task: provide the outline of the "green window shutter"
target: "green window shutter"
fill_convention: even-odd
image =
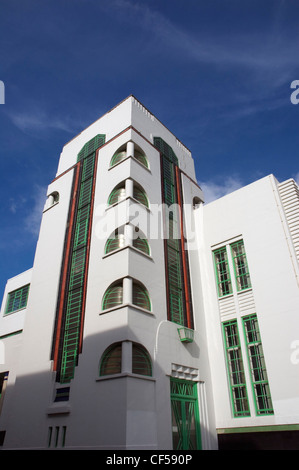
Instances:
[[[144,287],[140,285],[135,282],[133,282],[133,296],[132,303],[135,305],[150,311],[151,309],[151,304],[149,296],[147,291]]]
[[[134,343],[132,345],[132,373],[133,373],[146,376],[152,376],[152,366],[150,357],[148,353],[145,348],[141,345]]]
[[[105,293],[103,298],[102,307],[103,310],[109,309],[122,304],[123,302],[123,287],[121,282],[118,283],[113,285],[108,288]]]
[[[125,159],[126,159],[127,155],[126,150],[121,150],[123,151],[117,151],[113,156],[110,162],[110,167],[111,167],[119,163]]]
[[[118,187],[120,188],[115,188],[111,193],[108,199],[108,205],[112,205],[118,203],[126,197],[126,192],[125,187]]]
[[[134,199],[135,199],[140,203],[146,206],[147,207],[149,207],[149,203],[146,195],[144,191],[145,190],[143,190],[139,188],[134,185],[133,194]]]
[[[16,311],[24,308],[27,306],[30,284],[28,284],[9,293],[6,305],[5,311],[5,315],[8,314],[12,313]]]
[[[92,153],[94,152],[105,143],[105,135],[98,134],[87,142],[83,147],[78,154],[77,158],[77,162],[81,161]]]
[[[250,278],[247,261],[243,240],[241,240],[231,244],[231,249],[234,266],[235,275],[237,287],[237,290],[240,291],[251,287],[251,283]]]
[[[242,318],[244,328],[249,366],[251,373],[251,378],[255,401],[257,415],[265,415],[274,413],[273,408],[265,361],[257,317],[255,314],[247,316]]]
[[[143,238],[139,238],[139,237],[133,240],[133,247],[134,247],[139,250],[148,255],[150,255],[150,251],[149,244],[147,240]]]
[[[121,234],[116,234],[115,237],[112,237],[107,240],[105,247],[105,254],[107,254],[120,248],[123,248],[125,245],[125,240],[124,235],[120,233]]]
[[[121,373],[122,351],[122,343],[117,343],[107,348],[102,357],[100,367],[100,376],[110,375],[115,374]]]
[[[140,162],[143,165],[147,168],[148,168],[148,161],[146,156],[142,153],[136,150],[135,150],[134,154],[134,158]]]
[[[229,268],[228,263],[226,246],[213,252],[215,270],[217,282],[218,296],[221,297],[232,293],[232,287]]]
[[[250,416],[249,406],[245,376],[238,329],[237,320],[232,320],[223,323],[223,330],[225,349],[228,374],[230,386],[231,398],[234,417],[239,417]]]

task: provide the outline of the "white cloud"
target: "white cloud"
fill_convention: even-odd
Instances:
[[[223,182],[218,183],[214,181],[207,181],[203,182],[199,181],[199,185],[203,191],[205,203],[209,203],[234,191],[241,188],[244,185],[238,177],[231,177],[227,178],[223,177]]]
[[[31,207],[29,211],[24,220],[24,230],[34,236],[37,236],[39,232],[42,215],[46,199],[46,188],[39,185],[35,185],[34,189],[31,196]]]

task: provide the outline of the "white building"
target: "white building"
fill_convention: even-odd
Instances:
[[[298,332],[299,190],[293,179],[281,184],[270,176],[207,205],[203,205],[204,195],[197,184],[191,152],[134,97],[130,96],[63,147],[56,177],[49,186],[33,268],[7,282],[1,310],[0,333],[2,360],[0,367],[0,436],[3,449],[41,449],[54,448],[77,449],[214,449],[234,446],[270,448],[277,435],[282,448],[294,447],[299,423],[298,394]]]

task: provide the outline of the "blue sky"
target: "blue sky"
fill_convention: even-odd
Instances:
[[[0,293],[4,290],[6,279],[32,267],[40,220],[47,186],[55,176],[59,155],[64,144],[79,132],[132,93],[190,149],[194,157],[198,182],[204,189],[209,200],[272,173],[281,181],[299,176],[299,106],[291,103],[291,82],[299,79],[299,0],[30,0],[0,0],[0,79],[5,83],[5,104],[0,104],[0,173],[1,177],[0,236],[1,265],[0,270]]]

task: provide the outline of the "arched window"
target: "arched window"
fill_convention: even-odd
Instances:
[[[122,343],[120,342],[112,345],[107,348],[104,353],[101,360],[100,367],[100,376],[110,375],[115,374],[121,373],[122,350]]]
[[[136,343],[126,342],[129,346],[129,348],[125,348],[125,353],[122,347],[123,342],[118,342],[109,346],[104,352],[101,359],[99,371],[99,376],[104,376],[118,374],[122,373],[122,355],[125,354],[124,363],[130,363],[129,361],[131,358],[131,365],[125,373],[132,373],[144,376],[152,377],[152,364],[150,356],[147,350],[140,344]]]
[[[139,250],[148,255],[150,255],[150,249],[148,241],[144,238],[141,238],[139,237],[133,240],[133,247],[134,247]]]
[[[104,295],[102,305],[102,309],[104,310],[115,307],[122,304],[123,302],[123,288],[122,281],[119,281],[109,286]]]
[[[135,184],[134,185],[133,194],[133,198],[135,199],[140,203],[146,206],[147,207],[149,207],[149,204],[147,196],[144,190],[140,187]]]
[[[124,160],[128,157],[126,146],[128,144],[124,144],[126,145],[121,146],[114,154],[111,159],[110,163],[110,167],[112,167]],[[149,167],[147,158],[143,151],[135,144],[134,145],[135,149],[134,150],[134,154],[133,158],[134,158],[147,168]]]
[[[125,199],[126,195],[125,183],[123,182],[122,184],[113,189],[108,199],[108,205],[112,205],[117,203],[124,199]]]
[[[133,343],[132,348],[132,373],[133,373],[146,376],[152,376],[152,367],[151,360],[149,354],[145,348],[141,345],[136,343]]]
[[[133,286],[132,303],[137,306],[150,311],[151,309],[151,304],[149,295],[145,287],[139,283],[135,281],[133,281]]]
[[[125,245],[125,238],[123,226],[122,228],[116,229],[114,233],[110,236],[106,243],[105,248],[105,254],[107,254],[120,248],[123,248]]]

